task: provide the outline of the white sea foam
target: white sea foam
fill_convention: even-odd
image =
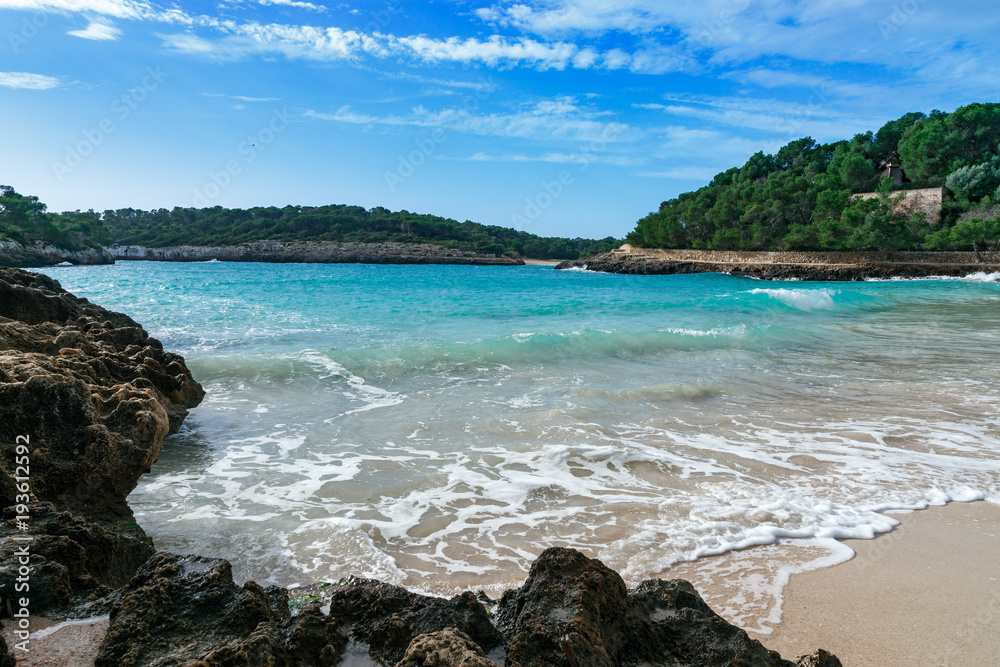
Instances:
[[[748,292],[752,294],[765,294],[791,307],[802,311],[825,310],[830,310],[834,308],[834,297],[840,291],[826,288],[812,289],[757,288]]]
[[[982,272],[975,272],[964,276],[933,276],[914,278],[897,277],[887,278],[866,278],[866,282],[914,282],[937,281],[955,281],[975,283],[995,283],[1000,282],[1000,272],[994,272],[990,273]]]

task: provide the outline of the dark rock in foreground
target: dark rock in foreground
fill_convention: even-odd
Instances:
[[[454,628],[448,628],[440,631],[423,634],[415,638],[410,644],[403,659],[395,667],[495,667],[495,663],[489,659],[479,646],[467,635]]]
[[[164,437],[178,429],[188,410],[198,404],[205,393],[191,376],[181,357],[167,352],[134,321],[69,294],[49,277],[0,267],[0,507],[5,508],[0,529],[0,590],[10,595],[18,568],[15,536],[32,536],[32,614],[56,611],[75,599],[93,599],[125,584],[153,551],[150,541],[136,522],[125,498],[160,454]],[[26,525],[15,517],[29,515]]]
[[[472,593],[467,592],[448,600],[414,594],[402,588],[370,579],[355,579],[333,592],[330,604],[330,616],[343,620],[354,638],[369,645],[371,656],[383,664],[392,665],[401,660],[412,640],[422,634],[455,627],[467,635],[483,649],[489,651],[501,645],[504,640],[492,623],[485,609]]]
[[[231,567],[225,560],[158,553],[143,566],[112,607],[109,629],[95,662],[95,667],[164,667],[183,663],[201,667],[231,667],[277,665],[293,667],[337,664],[346,645],[346,636],[337,623],[319,612],[316,607],[308,607],[292,620],[288,612],[287,597],[283,589],[265,590],[252,581],[239,588],[233,583]]]
[[[288,598],[285,589],[262,589],[252,582],[236,587],[227,561],[157,553],[120,594],[112,609],[109,631],[97,659],[96,667],[164,667],[181,664],[202,667],[291,667],[338,664],[350,636],[370,646],[370,656],[386,667],[483,667],[494,664],[486,655],[502,643],[506,648],[505,664],[511,667],[610,667],[621,666],[676,667],[752,667],[839,667],[840,661],[822,650],[790,663],[714,613],[687,581],[649,581],[630,591],[618,575],[598,561],[571,549],[551,548],[538,557],[521,589],[506,592],[500,602],[494,629],[483,605],[469,592],[448,600],[418,595],[375,580],[350,580],[333,591],[328,614],[314,602],[293,617],[288,614]]]
[[[666,275],[714,272],[746,277],[776,280],[844,281],[898,278],[924,278],[936,276],[963,276],[979,272],[990,273],[1000,271],[1000,254],[963,252],[784,252],[665,250],[634,249],[630,252],[616,251],[560,263],[555,269],[581,268],[598,272],[638,275]]]
[[[597,560],[570,549],[552,548],[542,553],[533,565],[525,583],[519,590],[506,592],[500,602],[496,618],[507,644],[507,664],[528,667],[558,666],[581,667],[611,667],[619,665],[718,667],[740,665],[785,667],[793,665],[713,612],[688,582],[649,580],[629,592],[620,576]]]

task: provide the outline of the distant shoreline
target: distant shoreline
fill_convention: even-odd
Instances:
[[[425,264],[470,265],[523,265],[525,261],[515,258],[446,248],[433,244],[380,243],[286,242],[263,241],[237,245],[209,246],[192,246],[186,245],[155,248],[137,245],[113,246],[107,248],[115,261],[145,260],[150,261],[196,262],[216,261],[225,262],[302,263]]]
[[[668,250],[632,248],[559,263],[555,269],[583,268],[591,271],[635,275],[666,275],[714,272],[746,277],[774,280],[833,281],[854,281],[870,279],[949,277],[960,277],[972,274],[1000,272],[1000,252],[938,252],[924,251],[902,252],[795,252]]]

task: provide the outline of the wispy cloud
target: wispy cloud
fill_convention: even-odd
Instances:
[[[17,89],[40,90],[45,90],[55,88],[60,85],[60,80],[51,76],[22,72],[0,72],[0,87],[4,87]]]
[[[633,166],[641,163],[645,160],[624,156],[619,156],[603,154],[599,155],[587,152],[567,153],[550,152],[538,155],[516,154],[490,154],[479,152],[468,156],[439,156],[439,159],[449,161],[486,162],[539,163],[572,164],[582,164],[602,163],[620,166]]]
[[[787,137],[809,134],[825,140],[848,137],[859,131],[871,128],[872,119],[852,114],[849,106],[835,103],[833,93],[816,90],[807,94],[803,102],[792,102],[743,96],[674,95],[663,96],[667,103],[635,103],[632,107],[647,110],[656,110],[675,117],[699,120],[714,126],[725,126],[747,130],[754,130]]]
[[[70,31],[67,34],[85,39],[97,41],[110,41],[117,40],[122,34],[121,30],[107,23],[100,21],[91,20],[86,29]]]
[[[703,183],[711,180],[711,179],[720,172],[716,169],[708,167],[681,167],[677,168],[671,168],[661,171],[639,172],[637,175],[648,178],[657,178],[688,181],[694,181]]]
[[[268,97],[253,97],[237,95],[230,95],[222,93],[204,93],[199,93],[200,96],[206,97],[231,99],[249,103],[264,102],[280,101],[280,98]]]
[[[523,139],[577,141],[586,142],[600,140],[611,142],[631,141],[641,136],[639,130],[623,123],[600,120],[601,113],[579,108],[571,98],[558,98],[553,100],[544,100],[514,113],[475,114],[465,109],[453,108],[431,111],[422,106],[415,107],[407,114],[378,116],[356,112],[346,105],[330,114],[309,109],[305,114],[309,118],[350,124],[376,126],[397,126],[438,127],[465,134]]]

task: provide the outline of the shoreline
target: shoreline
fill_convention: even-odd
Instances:
[[[1000,654],[1000,634],[992,631],[1000,620],[1000,559],[1000,505],[986,501],[956,502],[892,516],[901,522],[895,529],[871,539],[836,540],[856,553],[845,562],[793,574],[784,589],[782,618],[769,635],[744,627],[750,636],[787,657],[805,655],[818,645],[838,656],[846,667],[880,667],[887,664],[968,666],[991,664]],[[33,642],[33,651],[19,660],[18,665],[91,664],[108,629],[107,616],[66,622],[34,617],[32,631],[48,628],[46,635]],[[747,563],[769,561],[768,548],[787,549],[788,543],[751,548],[676,565],[662,574],[663,579],[687,575],[714,609],[733,594],[731,588],[715,585],[691,573],[714,563],[717,574],[734,565],[745,568]],[[1,633],[10,645],[13,635],[8,625]],[[721,614],[731,623],[735,620],[723,610]]]
[[[721,614],[782,655],[798,655],[805,646],[822,646],[839,657],[847,667],[880,667],[886,665],[946,665],[960,667],[995,664],[1000,656],[1000,634],[992,630],[1000,623],[1000,518],[1000,505],[988,501],[956,502],[891,516],[901,523],[895,528],[872,539],[849,539],[836,541],[854,551],[854,556],[838,564],[793,573],[777,598],[762,601],[757,612],[737,619],[723,607],[734,596],[733,573],[742,573],[745,578],[765,578],[776,570],[769,551],[790,547],[788,543],[747,549],[679,564],[665,572],[665,576],[689,576],[710,604],[719,607]],[[780,604],[780,621],[769,627],[766,618],[773,612],[775,600]],[[712,575],[729,579],[712,582]]]
[[[803,252],[668,250],[631,248],[618,250],[581,259],[562,262],[556,266],[556,270],[580,268],[595,272],[634,275],[665,275],[707,273],[721,273],[735,276],[774,280],[831,281],[859,281],[873,279],[953,277],[962,277],[978,273],[1000,273],[1000,252],[938,252],[934,251],[884,252],[871,251]]]

